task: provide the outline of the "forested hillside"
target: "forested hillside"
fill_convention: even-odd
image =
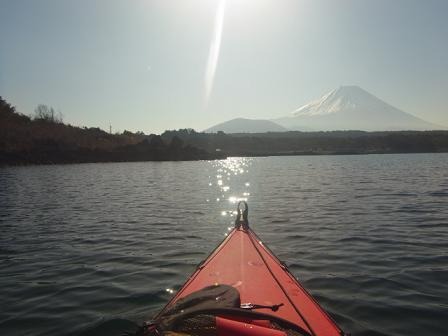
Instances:
[[[179,138],[173,138],[166,142],[156,135],[146,135],[141,132],[135,133],[125,131],[120,134],[110,134],[98,128],[77,127],[64,124],[61,117],[51,108],[41,104],[36,108],[35,116],[30,117],[17,112],[15,108],[0,97],[0,164],[30,164],[53,163],[99,162],[120,161],[177,160],[186,160],[209,159],[217,157],[216,153],[211,155],[204,150],[197,149],[189,145],[185,146]]]

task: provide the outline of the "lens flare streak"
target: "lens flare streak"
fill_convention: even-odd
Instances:
[[[217,66],[219,58],[221,44],[222,38],[223,25],[224,21],[225,7],[226,0],[221,0],[218,6],[216,13],[214,31],[210,47],[209,54],[205,76],[205,99],[204,103],[205,107],[207,106],[209,101],[212,90]]]

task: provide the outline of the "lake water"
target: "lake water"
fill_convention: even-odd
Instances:
[[[0,168],[0,335],[118,335],[128,327],[148,319],[166,303],[194,269],[224,237],[234,220],[235,199],[248,198],[250,224],[262,239],[291,270],[344,330],[355,335],[446,335],[448,327],[448,154],[414,154],[410,155],[313,156],[254,158],[237,158],[212,162],[119,163],[16,167]]]

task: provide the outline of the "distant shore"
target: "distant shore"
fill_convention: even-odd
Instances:
[[[183,130],[177,131],[167,131],[160,136],[166,141],[178,136],[183,142],[205,150],[209,152],[219,150],[229,156],[280,156],[303,155],[351,155],[374,154],[423,153],[439,153],[448,152],[448,131],[394,131],[376,132],[354,131],[306,132],[291,131],[286,132],[250,133],[226,134],[222,132],[214,133],[200,133]]]
[[[265,156],[319,155],[395,154],[400,153],[437,153],[448,152],[448,131],[399,131],[377,132],[351,131],[316,132],[280,132],[225,134],[224,132],[210,133],[203,133],[188,129],[166,131],[160,135],[126,131],[120,133],[112,134],[98,128],[76,127],[62,123],[62,118],[55,117],[53,109],[40,104],[35,117],[26,116],[17,112],[14,107],[0,97],[0,165],[54,164],[110,162],[214,160],[234,156],[260,157]]]
[[[43,152],[39,151],[27,152],[8,153],[0,152],[0,166],[19,166],[28,165],[51,164],[66,164],[89,163],[127,162],[164,161],[185,161],[208,160],[222,159],[226,157],[222,155],[212,155],[208,153],[192,147],[184,147],[181,153],[173,153],[168,151],[161,153],[156,153],[149,150],[145,153],[137,153],[131,150],[120,150],[108,152],[104,151],[87,150],[65,151],[47,151]]]
[[[156,162],[179,161],[223,160],[229,157],[225,154],[217,155],[212,155],[208,153],[204,155],[192,156],[185,156],[179,157],[166,155],[168,156],[158,158],[148,157],[137,157],[116,155],[116,153],[80,152],[77,152],[44,154],[40,153],[18,153],[10,154],[0,153],[0,166],[17,166],[40,165],[67,164],[98,163],[139,162]],[[410,154],[448,153],[448,151],[442,152],[430,152],[426,151],[418,152],[399,152],[401,151],[387,152],[314,152],[309,151],[305,152],[280,152],[274,153],[270,152],[262,153],[243,153],[236,155],[231,155],[230,157],[278,157],[283,156],[341,156],[375,155]]]
[[[294,151],[292,152],[278,152],[252,153],[247,153],[236,156],[239,157],[264,157],[287,156],[329,156],[354,155],[352,156],[361,155],[382,155],[405,154],[419,154],[442,153],[448,153],[448,151],[441,151],[443,152],[435,151],[411,151],[413,152],[405,151],[395,151],[381,152],[379,151],[361,152],[332,151],[325,152],[323,151],[320,152],[316,151],[308,151],[300,152]]]
[[[448,153],[448,132],[444,131],[416,132],[383,132],[379,133],[357,132],[333,132],[292,134],[278,133],[242,134],[211,134],[199,133],[189,130],[168,131],[161,135],[153,135],[147,136],[139,143],[116,147],[110,150],[81,148],[65,150],[64,146],[55,142],[50,145],[35,147],[29,151],[0,151],[0,165],[70,164],[81,163],[170,161],[216,160],[230,157],[308,156],[335,155],[407,154],[416,153]],[[308,147],[315,148],[311,150],[286,150],[287,147]],[[320,148],[316,149],[316,142],[320,143]],[[306,141],[298,141],[305,138],[309,139]]]

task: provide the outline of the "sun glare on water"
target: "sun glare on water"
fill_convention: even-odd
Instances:
[[[208,176],[209,180],[208,184],[220,197],[215,198],[220,209],[220,213],[222,217],[230,219],[230,223],[233,224],[238,213],[236,210],[236,205],[241,201],[248,201],[250,195],[250,183],[248,180],[250,177],[249,172],[251,164],[253,160],[248,158],[229,158],[213,162],[212,165],[213,173]],[[227,176],[230,177],[225,181],[223,178]],[[233,225],[227,229],[229,229],[233,229]],[[210,202],[210,198],[205,201]]]

